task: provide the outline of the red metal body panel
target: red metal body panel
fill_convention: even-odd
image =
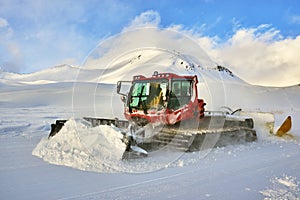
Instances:
[[[130,113],[129,106],[125,106],[124,114],[127,120],[134,121],[138,119],[150,123],[161,123],[171,125],[177,123],[181,121],[193,119],[197,120],[201,120],[204,116],[204,108],[205,104],[203,100],[198,98],[198,94],[197,85],[198,81],[197,76],[181,76],[171,73],[156,73],[151,77],[147,77],[140,75],[134,76],[132,82],[133,84],[138,81],[147,81],[163,79],[167,79],[168,81],[173,80],[182,80],[186,79],[188,80],[192,80],[192,94],[191,98],[188,103],[185,104],[176,110],[165,107],[161,108],[160,110],[156,109],[149,109],[146,113],[140,109],[132,109]]]

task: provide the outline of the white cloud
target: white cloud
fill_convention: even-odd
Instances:
[[[227,67],[243,79],[252,84],[272,86],[286,86],[298,84],[300,83],[300,62],[299,58],[300,46],[300,35],[295,38],[284,38],[280,33],[280,31],[267,24],[262,24],[256,27],[248,28],[242,27],[235,19],[234,34],[225,41],[222,41],[218,36],[210,37],[201,35],[201,28],[185,29],[183,25],[174,24],[167,28],[172,30],[181,32],[190,36],[196,41],[197,41],[204,51],[210,56],[212,60],[219,64]],[[160,18],[158,13],[152,11],[148,11],[136,17],[132,22],[129,27],[136,27],[150,23],[157,27],[159,26]]]
[[[22,65],[24,65],[23,55],[22,54],[20,50],[20,48],[17,43],[11,42],[5,45],[5,55],[7,55],[7,58],[4,58],[4,62],[2,64],[1,68],[7,71],[15,72],[19,72]]]
[[[233,36],[228,40],[221,44],[219,44],[215,50],[208,53],[220,64],[224,65],[230,68],[244,79],[253,84],[257,84],[275,86],[292,85],[300,83],[300,61],[298,52],[300,52],[300,36],[293,38],[284,38],[281,36],[279,31],[266,25],[262,25],[255,28],[245,28],[237,30]]]
[[[299,26],[300,22],[300,16],[298,15],[294,15],[292,16],[291,17],[291,22],[295,24],[298,24]]]
[[[222,40],[217,36],[210,37],[202,35],[202,28],[193,27],[192,29],[186,29],[184,25],[176,24],[175,23],[166,28],[183,33],[190,36],[193,40],[197,42],[213,61],[228,68],[241,78],[252,84],[271,86],[286,86],[298,84],[300,83],[300,62],[299,58],[300,46],[300,35],[295,38],[285,38],[280,34],[280,30],[274,28],[268,24],[262,24],[256,27],[247,28],[243,27],[237,20],[234,20],[233,35],[226,40]],[[129,26],[124,28],[123,32],[129,29],[144,27],[151,25],[158,28],[160,24],[160,14],[154,11],[146,11],[133,19]]]
[[[20,47],[17,42],[13,39],[14,33],[13,29],[10,26],[8,22],[5,18],[0,18],[0,67],[6,71],[19,72],[22,64],[24,64],[23,61],[23,57],[21,53]]]
[[[24,63],[20,67],[20,72],[32,72],[64,62],[69,60],[75,62],[67,64],[80,64],[91,48],[96,44],[98,39],[106,34],[114,32],[117,25],[119,31],[119,24],[127,19],[131,9],[126,7],[127,2],[104,0],[100,2],[96,1],[80,1],[66,0],[38,1],[34,0],[18,1],[0,1],[0,13],[4,20],[0,20],[0,66],[5,62],[14,62],[13,54],[9,54],[7,50],[9,42],[18,45],[23,56]]]
[[[0,40],[2,43],[9,39],[13,34],[13,30],[12,29],[9,25],[8,21],[4,18],[0,17]],[[1,41],[2,40],[4,41]]]
[[[0,17],[0,28],[2,28],[8,26],[8,23],[6,19]]]
[[[128,29],[133,29],[137,28],[150,26],[153,27],[158,27],[160,23],[161,20],[160,15],[158,12],[151,10],[147,10],[149,11],[146,11],[137,16],[131,21],[130,25],[123,29],[123,31],[130,30]]]

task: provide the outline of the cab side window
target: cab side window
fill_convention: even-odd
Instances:
[[[191,96],[192,81],[184,80],[175,80],[172,82],[172,86],[169,99],[168,108],[177,110],[176,109],[180,108],[189,103]]]

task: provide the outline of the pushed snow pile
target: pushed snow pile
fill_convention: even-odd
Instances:
[[[113,167],[117,166],[120,161],[125,150],[126,146],[121,140],[123,135],[112,127],[104,125],[96,127],[91,127],[87,126],[81,122],[77,122],[72,119],[67,121],[59,133],[49,139],[46,137],[41,140],[33,151],[32,154],[50,163],[54,164],[67,166],[83,170],[103,172],[116,171]]]

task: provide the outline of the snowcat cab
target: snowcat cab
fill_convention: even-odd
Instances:
[[[159,73],[155,71],[151,78],[140,75],[134,76],[131,87],[128,94],[121,93],[123,81],[119,81],[117,85],[117,92],[123,96],[122,99],[124,100],[125,108],[124,114],[127,120],[135,122],[139,126],[144,126],[149,123],[159,123],[167,125],[172,125],[182,121],[193,119],[199,120],[204,117],[204,108],[205,104],[202,99],[198,99],[197,86],[198,81],[197,76],[181,76],[171,73]]]

